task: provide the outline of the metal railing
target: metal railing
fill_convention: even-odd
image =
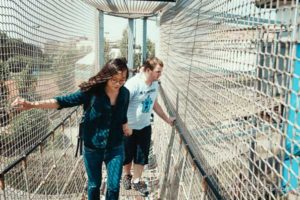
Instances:
[[[23,1],[1,0],[0,5],[0,196],[0,200],[17,199],[71,199],[80,198],[86,181],[82,160],[74,158],[74,149],[73,145],[76,141],[78,121],[76,120],[82,115],[66,108],[62,111],[32,110],[19,112],[9,106],[16,97],[22,97],[28,100],[34,100],[47,99],[73,92],[77,89],[77,85],[86,80],[98,69],[97,65],[97,10],[80,1]]]
[[[160,19],[161,43],[161,57],[165,64],[162,82],[172,106],[178,105],[178,113],[184,125],[185,129],[182,134],[187,138],[189,148],[196,152],[194,159],[202,165],[208,181],[209,190],[225,199],[281,199],[299,195],[298,169],[299,163],[299,136],[300,116],[298,112],[299,106],[299,65],[300,61],[299,50],[299,1],[250,1],[246,0],[232,1],[203,1],[179,0],[174,7],[163,13]],[[191,180],[192,175],[183,174],[183,180]],[[181,185],[188,191],[188,185]],[[179,93],[177,104],[175,99]],[[200,193],[200,188],[194,192]],[[188,199],[186,197],[177,199]]]

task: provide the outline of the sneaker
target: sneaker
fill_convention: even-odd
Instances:
[[[123,185],[125,190],[130,190],[131,188],[131,184],[132,176],[130,173],[129,175],[125,175],[123,178]]]
[[[142,181],[137,182],[139,183],[132,183],[132,185],[133,189],[134,189],[139,192],[142,196],[147,197],[149,193],[149,191],[148,191],[146,183]]]

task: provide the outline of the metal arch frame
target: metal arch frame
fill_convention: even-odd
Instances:
[[[106,14],[108,14],[114,16],[126,18],[134,18],[132,19],[147,17],[155,16],[156,15],[161,11],[168,8],[171,5],[175,5],[177,0],[133,0],[129,1],[121,0],[84,0],[84,3],[88,4],[93,7],[104,12]]]
[[[150,1],[163,2],[176,2],[176,0],[132,0],[135,1]]]

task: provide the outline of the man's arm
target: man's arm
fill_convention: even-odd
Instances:
[[[160,118],[161,118],[167,123],[171,125],[173,125],[173,124],[175,120],[175,118],[173,117],[167,117],[167,116],[157,101],[156,99],[153,107],[153,109]]]

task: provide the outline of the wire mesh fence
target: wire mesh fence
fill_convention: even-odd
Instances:
[[[209,198],[240,199],[270,199],[293,198],[299,196],[299,127],[300,123],[299,106],[299,75],[300,63],[299,0],[284,1],[278,0],[247,0],[231,1],[179,0],[174,7],[163,13],[160,20],[161,42],[160,52],[165,63],[164,75],[162,82],[171,105],[175,107],[178,93],[178,116],[182,121],[185,127],[183,134],[187,141],[189,148],[193,150],[196,159],[203,167],[209,186],[208,192],[221,197],[214,196]],[[183,169],[178,176],[179,183],[177,199],[193,199],[188,191],[194,194],[202,190],[189,185],[194,175],[188,158],[181,151],[180,155],[173,155],[172,159],[181,159],[179,167]]]
[[[161,42],[160,53],[165,65],[165,70],[162,84],[167,97],[165,101],[166,105],[177,109],[176,114],[179,127],[171,129],[159,121],[155,121],[154,148],[160,181],[160,191],[166,199],[276,199],[299,197],[299,131],[300,127],[299,102],[300,55],[299,8],[299,0],[244,0],[232,1],[178,0],[176,6],[163,13],[160,19]],[[94,71],[96,56],[96,11],[81,1],[21,1],[1,0],[0,8],[0,134],[0,199],[79,199],[84,188],[85,179],[81,161],[74,159],[73,139],[79,116],[78,113],[68,116],[73,110],[66,110],[62,112],[32,110],[24,112],[18,112],[10,108],[10,103],[18,96],[31,100],[44,99],[74,91],[79,82],[88,78]]]
[[[73,110],[68,108],[61,112],[41,110],[17,111],[10,107],[11,102],[18,96],[29,100],[38,100],[50,98],[77,90],[77,85],[94,74],[97,60],[97,33],[97,10],[80,1],[61,1],[57,0],[51,1],[23,1],[1,0],[0,7],[0,115],[0,199],[73,199],[80,198],[86,181],[82,161],[74,158],[74,139],[76,142],[77,127],[81,112],[69,116],[67,121],[62,122]]]

